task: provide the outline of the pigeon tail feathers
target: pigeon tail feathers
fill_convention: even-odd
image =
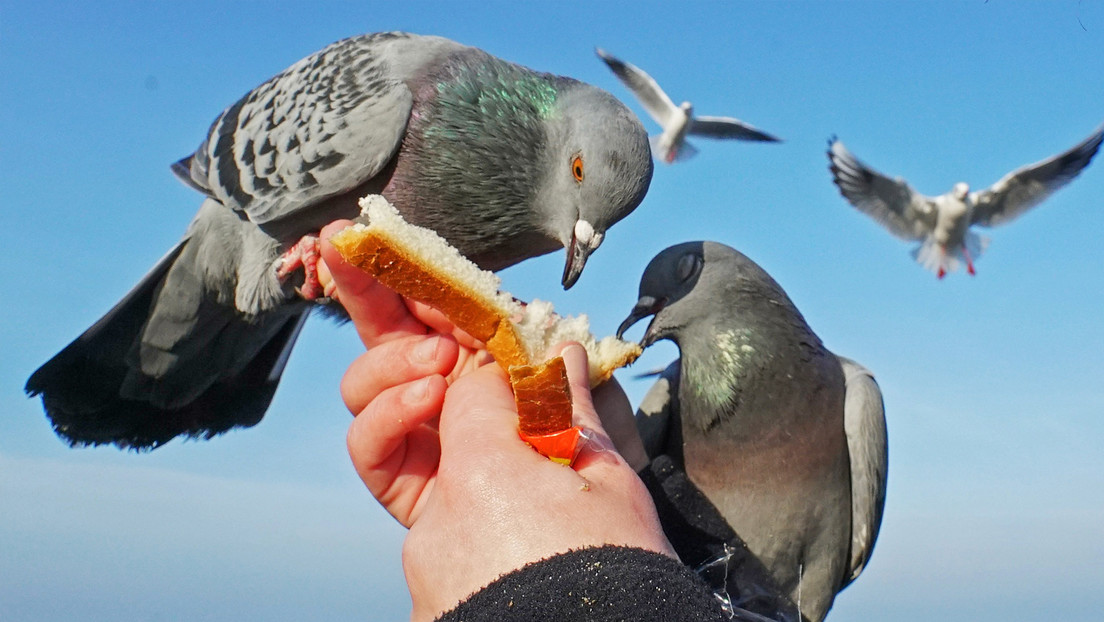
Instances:
[[[178,435],[207,439],[236,427],[249,427],[259,422],[272,399],[291,348],[300,331],[310,307],[300,304],[252,319],[232,308],[209,300],[193,309],[179,306],[179,300],[191,297],[180,289],[203,287],[202,283],[182,281],[171,276],[178,261],[187,261],[187,238],[161,260],[128,295],[85,332],[32,374],[24,387],[29,396],[40,396],[56,433],[73,446],[110,444],[137,450],[157,448]],[[175,287],[163,286],[171,278]],[[202,292],[192,292],[201,300]]]

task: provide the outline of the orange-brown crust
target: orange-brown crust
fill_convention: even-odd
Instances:
[[[501,317],[498,310],[479,300],[468,292],[462,291],[461,286],[435,273],[417,260],[396,249],[387,241],[369,230],[346,229],[331,237],[330,241],[346,261],[371,274],[384,285],[406,297],[429,305],[443,312],[457,327],[485,343],[492,356],[507,370],[514,365],[525,365],[528,361],[518,337],[510,322]]]
[[[554,433],[570,427],[572,420],[572,408],[571,393],[565,364],[562,357],[558,356],[539,364],[514,366],[510,368],[509,372],[519,416],[519,429],[523,434],[536,436]]]

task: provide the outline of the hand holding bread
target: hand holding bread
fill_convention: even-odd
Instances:
[[[587,389],[586,357],[583,348],[573,344],[560,352],[573,387],[575,419],[601,440],[583,450],[573,469],[563,468],[536,454],[517,438],[514,401],[506,377],[497,365],[485,365],[459,378],[445,391],[440,378],[407,382],[385,390],[355,417],[348,434],[349,452],[358,473],[382,505],[410,530],[403,545],[403,563],[414,611],[411,619],[430,620],[499,576],[533,561],[578,548],[608,544],[632,546],[673,556],[644,485],[617,452],[598,449],[609,444]],[[389,353],[376,359],[377,367],[408,368],[409,352],[435,339],[453,345],[451,337],[410,336],[382,344]],[[441,345],[438,369],[450,368],[452,351]]]
[[[571,398],[562,362],[548,356],[550,348],[565,341],[578,341],[588,350],[590,385],[595,386],[608,379],[616,367],[629,363],[639,355],[639,346],[610,337],[598,341],[590,334],[586,318],[561,318],[552,313],[551,304],[535,301],[525,306],[499,290],[500,281],[491,273],[478,269],[432,231],[408,225],[382,197],[370,196],[361,200],[369,224],[348,227],[328,239],[346,261],[364,270],[395,292],[439,309],[454,325],[484,344],[497,362],[511,374],[523,435],[540,449],[530,436],[543,436],[571,428]],[[559,460],[570,461],[570,457],[556,452]]]

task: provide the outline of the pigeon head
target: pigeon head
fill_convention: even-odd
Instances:
[[[707,242],[688,242],[669,247],[662,251],[650,261],[641,278],[638,300],[627,318],[622,322],[617,331],[619,339],[633,325],[647,317],[653,317],[641,341],[643,348],[663,338],[677,338],[678,331],[705,310],[693,302],[701,296],[696,290],[706,268]],[[710,250],[717,245],[709,244]],[[709,265],[710,272],[715,267]]]
[[[601,245],[607,229],[632,212],[641,202],[649,186],[653,170],[653,165],[646,131],[635,115],[613,96],[597,88],[571,81],[558,95],[554,110],[549,119],[544,183],[536,206],[547,235],[561,242],[567,253],[561,282],[566,290],[577,281],[590,255]]]
[[[644,348],[662,339],[670,339],[678,343],[683,332],[691,327],[699,326],[708,329],[715,322],[739,312],[747,316],[755,315],[759,305],[769,305],[770,311],[780,314],[793,305],[777,283],[761,268],[743,254],[723,244],[697,241],[674,245],[657,254],[647,266],[641,279],[638,300],[629,315],[618,328],[617,334],[620,338],[630,327],[646,317],[653,317],[640,343]]]

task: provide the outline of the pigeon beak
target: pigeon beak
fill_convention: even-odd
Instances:
[[[661,310],[668,302],[666,298],[661,298],[657,299],[650,296],[641,296],[626,319],[620,324],[615,335],[620,339],[629,328],[645,317],[653,316]],[[641,347],[646,347],[652,344],[655,340],[655,334],[651,331],[654,318],[645,333],[640,343]]]
[[[571,242],[566,248],[567,256],[562,281],[564,289],[570,289],[577,281],[589,257],[600,245],[603,239],[603,234],[596,232],[591,224],[584,220],[579,219],[574,225]]]

